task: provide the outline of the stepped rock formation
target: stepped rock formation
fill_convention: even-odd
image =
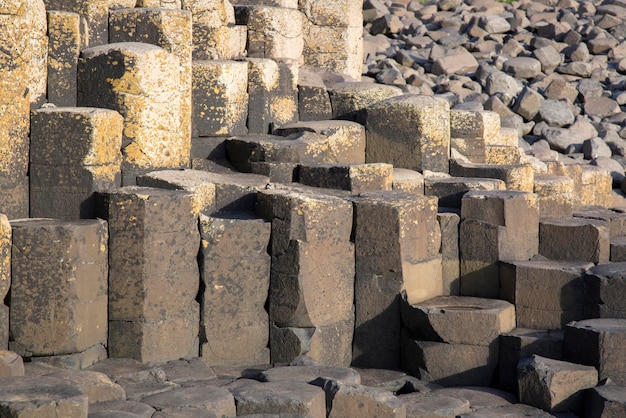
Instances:
[[[626,181],[626,3],[619,0],[522,0],[511,3],[482,0],[12,0],[0,2],[0,399],[0,417],[496,417],[508,416],[605,418],[626,416]]]

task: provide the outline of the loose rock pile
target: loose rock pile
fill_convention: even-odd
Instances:
[[[625,172],[620,165],[623,129],[621,87],[626,5],[614,0],[598,4],[562,0],[562,4],[439,1],[432,3],[343,0],[106,0],[18,0],[0,6],[0,37],[6,45],[0,58],[0,186],[0,356],[0,416],[62,417],[479,417],[626,417],[626,205],[619,189]]]

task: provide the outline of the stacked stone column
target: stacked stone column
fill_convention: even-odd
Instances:
[[[354,246],[350,241],[352,222],[352,205],[347,201],[335,197],[284,190],[259,192],[259,211],[272,222],[272,239],[270,249],[272,258],[269,301],[271,362],[288,362],[300,355],[306,354],[322,364],[348,366],[351,360],[352,333],[354,324],[353,297],[354,293]]]
[[[362,2],[358,0],[340,0],[336,1],[314,0],[299,1],[298,8],[303,14],[303,37],[304,41],[303,56],[305,66],[325,68],[351,76],[356,80],[361,80],[363,54],[362,31]]]
[[[103,220],[80,220],[68,222],[48,219],[24,219],[12,221],[13,234],[11,267],[10,348],[22,356],[39,358],[68,367],[81,368],[86,367],[107,356],[104,347],[107,341],[107,275],[108,271],[107,226]]]
[[[0,55],[0,138],[0,187],[3,191],[0,198],[0,212],[4,213],[10,218],[28,217],[28,157],[29,141],[28,136],[29,126],[31,67],[30,61],[33,54],[30,38],[32,28],[28,20],[29,15],[26,11],[32,2],[24,0],[12,2],[4,6],[0,15],[0,36],[4,43],[3,50],[8,52]]]
[[[76,13],[80,15],[81,39],[81,48],[92,47],[108,43],[108,18],[109,6],[113,3],[109,0],[42,0],[45,4],[45,9],[49,11],[60,11]]]
[[[3,302],[9,291],[11,284],[11,259],[12,231],[11,226],[6,216],[2,214],[0,217],[0,298]],[[8,348],[9,328],[9,307],[0,302],[0,332],[0,350],[4,350]]]
[[[443,290],[442,275],[442,262],[440,252],[441,232],[437,222],[437,199],[403,192],[371,192],[362,194],[354,201],[355,219],[354,237],[356,252],[355,300],[356,316],[353,356],[353,364],[365,367],[386,368],[398,368],[400,364],[400,335],[401,331],[400,308],[400,293],[405,290],[411,303],[416,303],[441,295]]]
[[[269,317],[264,307],[267,300],[270,281],[270,257],[267,251],[270,239],[271,223],[240,214],[232,215],[227,218],[200,215],[200,227],[202,239],[201,256],[201,273],[204,289],[201,293],[202,301],[200,323],[202,336],[201,355],[209,365],[216,366],[266,364],[270,362],[269,343]]]
[[[177,57],[180,63],[180,81],[179,85],[180,99],[180,129],[182,137],[176,151],[180,159],[179,164],[185,167],[189,166],[189,159],[191,144],[192,85],[192,17],[190,12],[172,9],[137,8],[111,11],[109,19],[109,42],[140,42],[152,44],[162,48]]]
[[[119,187],[121,179],[120,173],[123,120],[120,114],[112,110],[91,108],[68,108],[58,107],[37,110],[31,115],[30,212],[31,217],[47,217],[66,220],[95,217],[93,192]]]
[[[77,105],[82,106],[91,106],[117,110],[124,118],[124,125],[122,145],[123,160],[122,167],[122,185],[134,185],[137,174],[159,168],[184,168],[188,162],[189,139],[184,137],[181,127],[181,70],[180,61],[177,56],[159,47],[145,43],[123,42],[86,49],[82,51],[78,71],[78,90]]]
[[[196,259],[200,241],[197,224],[197,217],[194,213],[191,196],[188,192],[137,187],[128,187],[100,194],[100,217],[108,221],[110,234],[109,243],[110,254],[109,293],[109,357],[131,357],[143,362],[161,362],[198,355],[198,340],[199,308],[196,298],[199,288],[199,273]]]
[[[76,13],[59,11],[48,11],[47,15],[48,21],[48,34],[49,38],[48,57],[47,101],[58,106],[76,106],[76,84],[78,59],[80,55],[81,45],[80,15]]]

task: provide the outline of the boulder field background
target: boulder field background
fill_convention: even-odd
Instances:
[[[558,417],[605,418],[626,417],[626,206],[623,162],[626,154],[626,3],[620,0],[497,1],[259,0],[13,0],[0,3],[0,299],[0,417],[438,417]]]

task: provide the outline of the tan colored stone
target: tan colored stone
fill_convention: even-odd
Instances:
[[[526,192],[532,192],[534,185],[534,174],[533,167],[529,164],[502,165],[476,164],[469,162],[463,162],[457,159],[450,162],[450,174],[454,176],[463,177],[495,178],[504,181],[508,190],[514,190]]]
[[[15,376],[23,376],[25,372],[23,360],[20,356],[15,353],[11,351],[4,350],[0,350],[0,378]]]
[[[237,24],[247,25],[248,31],[248,57],[257,58],[291,59],[301,63],[304,44],[303,37],[303,16],[301,12],[292,8],[275,7],[259,5],[251,6],[242,5],[235,7]]]
[[[122,151],[124,158],[121,170],[130,172],[145,169],[185,167],[189,161],[190,138],[183,138],[181,129],[180,64],[178,57],[157,46],[141,43],[125,42],[100,46],[83,50],[78,72],[78,96],[77,103],[81,106],[91,106],[108,108],[119,111],[124,118],[123,144]]]
[[[337,390],[328,391],[327,395],[332,394],[329,418],[341,418],[346,417],[365,418],[374,417],[405,418],[407,408],[405,404],[395,396],[386,390],[359,385],[360,384],[339,384]]]
[[[285,414],[301,414],[313,418],[326,418],[325,395],[322,389],[306,383],[292,382],[251,382],[231,390],[235,398],[238,416],[256,414],[277,414],[281,416],[288,416]]]
[[[356,81],[361,80],[363,52],[362,27],[337,27],[312,24],[308,19],[304,19],[303,26],[303,37],[305,41],[303,51],[304,65],[328,69],[351,76]],[[353,4],[359,4],[352,0],[346,0]],[[344,16],[350,15],[344,11]],[[361,13],[354,13],[351,15],[358,15]]]
[[[137,7],[159,7],[168,9],[124,9],[116,11],[111,11],[109,18],[109,43],[120,42],[140,42],[152,44],[161,48],[174,55],[179,59],[180,67],[180,81],[179,85],[180,99],[180,129],[182,136],[179,146],[174,152],[179,155],[181,166],[189,166],[188,156],[190,152],[191,143],[192,93],[192,14],[186,10],[180,11],[180,0],[156,0],[157,5],[142,6],[138,4]]]
[[[0,407],[10,416],[40,418],[46,418],[54,416],[61,416],[69,418],[79,418],[86,417],[88,412],[88,398],[81,390],[65,382],[54,378],[37,376],[20,376],[16,377],[5,377],[0,380]]]
[[[57,11],[48,11],[48,35],[49,39],[48,50],[48,60],[47,101],[58,106],[76,106],[76,88],[77,66],[81,48],[80,15],[76,13]]]
[[[439,206],[453,208],[461,208],[462,197],[471,190],[481,191],[505,190],[507,185],[501,180],[486,178],[452,177],[426,177],[424,180],[424,194],[437,197]]]
[[[233,135],[243,135],[247,133],[246,123],[248,112],[248,96],[247,92],[248,80],[248,63],[233,61],[193,61],[193,128],[194,136]]]
[[[449,172],[448,163],[450,152],[449,103],[444,100],[426,96],[414,95],[404,95],[377,103],[367,109],[367,133],[366,162],[385,162],[401,168],[407,168],[420,171],[425,170]]]
[[[111,0],[44,0],[46,10],[53,10],[77,13],[81,16],[81,49],[103,45],[108,42],[108,11]]]
[[[576,260],[597,263],[604,263],[609,261],[610,253],[610,242],[609,229],[606,222],[597,220],[576,218],[541,219],[539,227],[539,253],[550,260]]]
[[[405,328],[412,338],[430,341],[437,341],[452,344],[466,344],[484,346],[489,346],[497,343],[499,335],[515,328],[515,306],[508,302],[501,300],[459,296],[442,296],[413,304],[403,299],[401,306],[402,320]]]
[[[101,220],[85,220],[70,222],[41,219],[12,220],[13,236],[10,324],[12,339],[33,355],[56,355],[80,352],[98,343],[105,343],[107,335],[107,278],[108,256],[106,223]]]
[[[298,118],[298,92],[297,88],[298,76],[298,66],[293,62],[277,62],[271,59],[255,58],[248,58],[248,93],[249,97],[248,110],[248,129],[250,133],[269,133],[273,128],[296,122]]]
[[[310,186],[335,189],[347,190],[355,194],[368,191],[391,190],[393,167],[388,164],[377,163],[379,164],[361,164],[339,165],[323,164],[299,165],[299,182]]]
[[[328,137],[330,148],[334,154],[338,162],[343,163],[350,163],[357,164],[365,162],[366,133],[364,127],[356,122],[337,120],[332,120],[328,121],[320,121],[298,122],[289,124],[282,126],[278,129],[274,130],[274,134],[282,136],[288,136],[300,132],[314,132]]]
[[[64,381],[76,387],[82,391],[87,395],[89,404],[114,400],[126,400],[125,390],[119,385],[115,383],[107,376],[103,373],[92,371],[83,370],[81,371],[62,371],[46,374],[46,376]]]
[[[570,217],[573,213],[575,195],[574,182],[571,178],[563,176],[556,176],[548,174],[535,174],[534,181],[534,192],[538,198],[539,212],[541,218]]]
[[[4,300],[9,291],[11,284],[11,258],[12,236],[12,228],[5,214],[0,214],[0,299]]]
[[[439,253],[441,241],[441,232],[436,221],[437,206],[435,198],[400,192],[372,192],[363,194],[355,200],[355,230],[354,235],[356,254],[355,298],[356,322],[353,361],[357,366],[392,368],[399,366],[400,292],[406,289],[412,302],[416,303],[442,294],[441,261]]]
[[[425,183],[424,177],[421,173],[412,170],[394,167],[393,171],[392,190],[403,192],[409,192],[424,195]]]
[[[398,87],[374,83],[349,81],[334,84],[329,87],[329,93],[332,106],[332,112],[333,118],[347,119],[357,121],[359,112],[363,112],[365,108],[387,99],[402,95],[402,91]]]
[[[158,8],[177,9],[181,9],[181,0],[138,0],[135,7],[142,8]]]
[[[192,209],[195,213],[211,214],[215,212],[244,211],[253,212],[256,201],[256,192],[265,189],[270,180],[266,177],[259,175],[234,172],[222,174],[198,170],[161,170],[144,175],[137,178],[137,183],[141,186],[175,190],[184,190],[192,194]]]

